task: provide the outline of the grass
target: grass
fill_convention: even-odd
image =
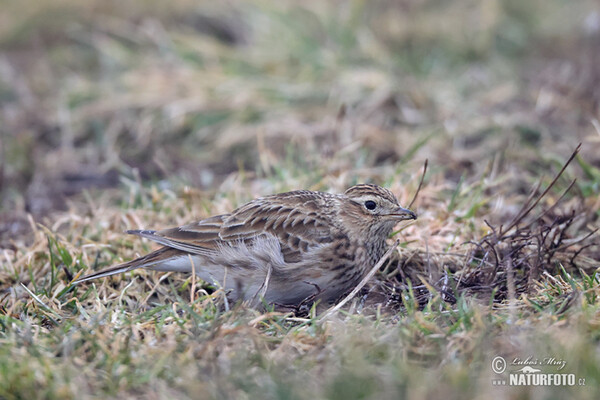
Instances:
[[[598,140],[597,8],[593,2],[529,1],[378,2],[241,2],[224,4],[175,2],[86,3],[43,1],[27,4],[8,0],[0,13],[0,396],[4,398],[328,398],[598,398],[600,394],[600,298],[598,234],[600,168]],[[407,205],[419,189],[424,160],[430,165],[414,205],[420,219],[394,233],[399,249],[364,289],[335,315],[323,322],[323,306],[291,314],[272,310],[262,313],[237,305],[224,305],[222,292],[188,276],[140,271],[74,286],[68,284],[75,276],[129,259],[152,249],[152,244],[122,234],[127,229],[174,226],[232,209],[257,196],[298,188],[340,192],[357,181],[385,184]],[[493,373],[492,359],[503,356],[515,372],[529,356],[544,373],[564,372],[576,376],[575,386],[495,386],[492,381],[509,375]],[[574,160],[561,172],[578,143],[583,143]]]

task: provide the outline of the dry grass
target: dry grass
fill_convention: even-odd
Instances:
[[[600,394],[600,304],[598,222],[600,214],[600,77],[597,73],[600,11],[593,2],[528,1],[281,2],[276,5],[260,1],[197,4],[193,2],[77,2],[44,0],[29,4],[6,1],[0,15],[0,398],[442,398],[598,398]],[[173,226],[230,210],[252,198],[294,188],[339,191],[356,182],[375,182],[389,187],[405,205],[416,195],[425,159],[430,163],[414,206],[420,218],[394,234],[400,246],[373,279],[337,313],[323,322],[316,308],[262,314],[239,305],[224,305],[222,292],[184,275],[138,271],[74,287],[68,284],[78,274],[126,260],[149,250],[152,244],[122,234],[127,229]],[[567,361],[564,371],[586,379],[585,387],[495,387],[491,361],[498,354],[506,358],[553,357]],[[579,155],[569,159],[580,142]]]

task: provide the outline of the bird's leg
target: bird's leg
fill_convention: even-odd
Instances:
[[[319,285],[313,282],[307,281],[302,281],[305,283],[314,286],[317,291],[316,293],[308,297],[307,298],[307,299],[316,297],[317,296],[324,291],[319,287]]]
[[[302,281],[305,283],[314,286],[316,290],[316,292],[303,299],[299,304],[295,305],[277,305],[288,309],[293,310],[294,314],[298,315],[299,314],[308,314],[310,307],[307,305],[314,303],[314,301],[324,290],[321,289],[318,284],[312,282],[306,281]]]

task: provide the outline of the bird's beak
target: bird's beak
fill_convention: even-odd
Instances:
[[[399,207],[393,213],[389,214],[389,217],[399,220],[409,220],[411,219],[416,220],[417,216],[414,212],[410,210],[405,208]]]

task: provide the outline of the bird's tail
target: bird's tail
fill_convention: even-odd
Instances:
[[[130,271],[134,269],[150,267],[154,265],[165,261],[181,253],[181,251],[172,248],[164,247],[139,258],[114,266],[105,269],[85,276],[74,281],[73,284],[77,284],[94,279],[105,277]]]

